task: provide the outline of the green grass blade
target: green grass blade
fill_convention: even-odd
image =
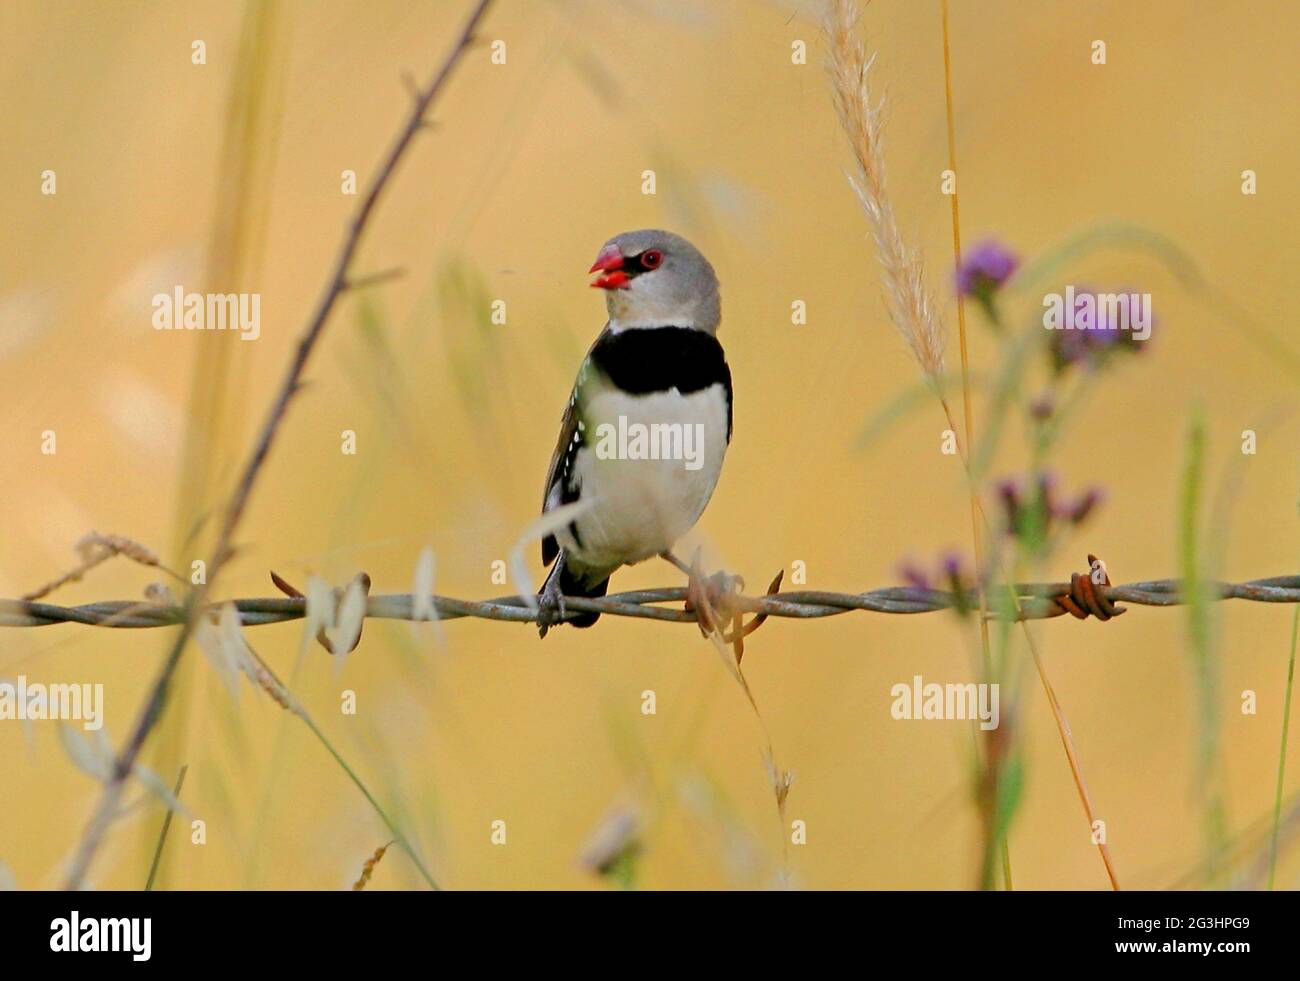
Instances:
[[[1300,607],[1293,614],[1290,654],[1285,692],[1278,767],[1269,858],[1268,891],[1274,890],[1280,821],[1289,727],[1297,649],[1297,641],[1300,636]]]

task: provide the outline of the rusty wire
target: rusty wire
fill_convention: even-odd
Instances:
[[[955,592],[911,586],[897,586],[856,593],[804,590],[756,596],[739,594],[727,598],[727,612],[793,619],[817,619],[858,610],[891,614],[920,614],[948,609],[971,610],[979,607],[975,589]],[[1095,584],[1088,574],[1075,574],[1070,582],[1018,583],[1014,587],[1023,619],[1044,619],[1065,615],[1108,619],[1127,611],[1115,603],[1157,607],[1176,606],[1188,602],[1179,580],[1163,579],[1121,585]],[[149,628],[183,624],[187,613],[183,607],[144,601],[111,601],[65,606],[36,601],[0,600],[0,627],[33,627],[69,623],[118,628]],[[685,607],[672,608],[662,604],[685,603],[690,598],[688,586],[626,591],[603,598],[566,597],[567,615],[589,612],[669,622],[698,623],[697,613]],[[440,620],[470,618],[533,623],[538,616],[523,597],[513,595],[478,601],[435,595],[430,598]],[[1238,599],[1266,603],[1300,603],[1300,574],[1236,583],[1209,581],[1202,584],[1208,600]],[[307,614],[305,597],[233,599],[245,627],[300,620]],[[370,595],[365,616],[377,619],[416,620],[412,594]]]

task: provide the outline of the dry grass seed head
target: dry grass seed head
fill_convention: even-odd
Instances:
[[[858,35],[858,10],[852,0],[830,0],[825,28],[829,50],[827,67],[837,113],[855,159],[856,169],[848,178],[867,217],[883,272],[887,309],[924,372],[937,383],[944,370],[944,333],[941,318],[926,287],[924,268],[919,252],[907,245],[900,233],[887,191],[883,138],[884,97],[873,103],[871,76],[875,55],[869,57]]]

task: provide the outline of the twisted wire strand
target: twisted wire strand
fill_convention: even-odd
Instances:
[[[978,607],[977,591],[956,592],[899,585],[856,594],[805,589],[762,596],[729,596],[730,609],[750,614],[793,619],[817,619],[857,610],[890,614],[920,614],[956,608],[967,610]],[[1070,613],[1081,619],[1091,614],[1102,620],[1126,611],[1117,601],[1139,606],[1166,607],[1187,603],[1179,579],[1152,580],[1123,585],[1096,585],[1085,575],[1075,575],[1071,582],[1019,583],[1014,586],[1025,619],[1047,619]],[[183,607],[143,601],[106,601],[67,606],[36,601],[0,600],[0,627],[37,627],[66,623],[115,628],[151,628],[182,624],[186,615]],[[696,623],[694,611],[660,605],[686,601],[688,590],[684,586],[622,592],[603,598],[568,597],[565,601],[567,615],[587,612],[669,622]],[[471,618],[513,622],[535,622],[538,616],[523,597],[513,595],[478,601],[435,595],[430,598],[440,620]],[[1236,599],[1266,603],[1300,603],[1300,574],[1235,583],[1212,581],[1203,584],[1208,600]],[[300,620],[306,616],[305,598],[250,598],[233,600],[246,627]],[[375,619],[416,620],[412,593],[369,596],[366,617]]]

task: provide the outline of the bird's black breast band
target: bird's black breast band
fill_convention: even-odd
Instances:
[[[732,431],[732,388],[730,371],[722,348],[716,338],[702,331],[689,328],[668,326],[653,328],[627,328],[617,333],[606,329],[589,352],[588,363],[603,374],[617,388],[631,395],[665,392],[675,389],[685,395],[706,389],[716,384],[723,387],[727,411],[727,440],[729,444]],[[574,464],[578,449],[587,444],[590,434],[576,427],[564,448],[547,492],[548,497],[557,482],[560,490],[559,505],[570,504],[580,499],[581,490]],[[555,535],[547,535],[542,542],[542,561],[548,565],[560,550]],[[576,521],[570,524],[570,533],[581,548],[581,539]],[[574,400],[581,400],[575,391]]]
[[[618,332],[606,331],[590,351],[590,360],[617,388],[630,394],[646,394],[676,389],[683,394],[697,392],[716,384],[722,385],[726,395],[728,419],[727,438],[729,442],[732,428],[732,384],[723,349],[715,337],[700,330],[671,326],[651,328],[626,328]]]

